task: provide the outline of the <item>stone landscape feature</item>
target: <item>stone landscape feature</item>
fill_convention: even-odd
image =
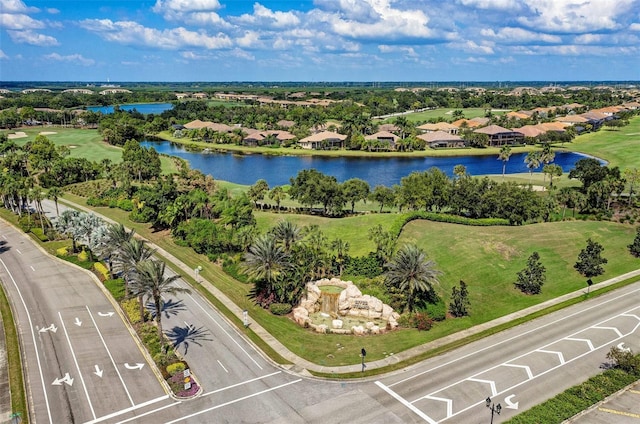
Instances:
[[[306,283],[306,294],[301,301],[299,306],[293,309],[293,318],[299,325],[310,328],[319,333],[352,334],[357,335],[378,334],[398,328],[397,320],[401,316],[388,305],[375,297],[368,295],[364,295],[352,281],[343,281],[337,278],[332,278]]]

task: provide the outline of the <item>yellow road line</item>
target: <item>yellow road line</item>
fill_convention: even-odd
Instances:
[[[639,418],[640,420],[640,414],[638,414],[615,410],[606,408],[598,408],[599,411],[615,414],[634,418]]]

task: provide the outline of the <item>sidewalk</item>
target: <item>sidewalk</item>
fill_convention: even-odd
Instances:
[[[439,339],[407,350],[376,361],[366,362],[367,370],[382,368],[405,360],[489,329],[509,322],[568,300],[583,296],[586,292],[582,289],[533,306]],[[322,366],[306,360],[296,355],[256,322],[252,320],[250,329],[279,354],[294,365],[288,367],[291,371],[306,375],[310,375],[309,371],[328,374],[340,374],[361,372],[363,367],[360,363],[352,365],[331,367]],[[199,275],[200,284],[209,291],[222,303],[241,321],[243,320],[243,310],[234,303],[222,292]],[[158,253],[176,266],[189,276],[194,270],[165,250],[149,242],[150,246],[156,249]],[[640,276],[640,269],[615,277],[592,286],[593,291],[633,277]],[[83,211],[94,213],[94,211],[72,203],[63,201]],[[64,204],[59,202],[60,209],[64,209]],[[114,222],[109,219],[102,216],[105,221]]]

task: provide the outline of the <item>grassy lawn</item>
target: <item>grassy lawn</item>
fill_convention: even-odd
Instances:
[[[462,279],[468,284],[471,298],[471,316],[437,323],[431,331],[403,330],[365,338],[315,334],[299,327],[288,318],[275,316],[255,306],[248,297],[250,285],[242,283],[225,274],[218,265],[212,263],[203,255],[196,255],[190,249],[177,246],[166,232],[155,232],[147,225],[131,223],[127,218],[127,213],[116,209],[98,208],[97,212],[136,229],[137,233],[172,253],[191,268],[202,266],[201,276],[222,291],[238,306],[249,311],[249,315],[297,355],[321,365],[335,366],[359,363],[358,355],[363,343],[367,344],[368,360],[381,359],[391,354],[425,343],[586,286],[585,280],[576,273],[573,266],[588,237],[601,242],[605,248],[604,254],[609,260],[604,275],[593,280],[597,282],[637,268],[640,262],[626,253],[626,245],[632,241],[635,231],[634,226],[607,222],[576,221],[540,224],[517,227],[476,227],[421,221],[415,221],[407,225],[400,238],[400,243],[415,242],[425,250],[443,272],[439,292],[447,303],[452,287]],[[398,216],[393,214],[372,214],[340,219],[257,212],[258,225],[263,230],[284,217],[301,225],[317,224],[331,240],[338,237],[350,242],[352,255],[363,255],[374,248],[367,236],[368,229],[379,224],[387,229]],[[513,288],[517,272],[524,268],[527,258],[534,250],[539,252],[543,263],[547,269],[547,281],[540,296],[525,296]],[[82,199],[69,195],[64,196],[83,205]]]
[[[465,109],[461,108],[457,109],[451,108],[437,108],[430,110],[403,115],[409,122],[422,122],[431,119],[444,118],[448,121],[453,121],[453,117],[452,115],[454,110],[462,110],[464,117],[468,119],[485,116],[485,109],[481,108],[467,108]],[[501,110],[494,110],[491,112],[495,115],[501,115],[509,111]],[[392,117],[385,120],[384,122],[393,122],[396,117]]]
[[[91,161],[99,162],[103,159],[109,159],[116,164],[122,161],[122,149],[104,142],[97,130],[89,129],[82,129],[55,127],[38,127],[36,128],[21,128],[10,132],[22,132],[26,133],[28,137],[12,139],[17,145],[22,146],[29,141],[33,141],[37,135],[43,132],[52,132],[56,134],[45,134],[47,138],[53,142],[56,146],[65,146],[69,148],[71,157],[85,158]],[[171,159],[161,155],[161,163],[163,172],[167,173],[178,171]]]
[[[630,120],[629,126],[614,130],[603,128],[597,132],[586,134],[576,137],[572,143],[565,145],[568,150],[589,154],[607,160],[611,166],[618,166],[623,170],[629,168],[636,168],[640,167],[640,115]]]

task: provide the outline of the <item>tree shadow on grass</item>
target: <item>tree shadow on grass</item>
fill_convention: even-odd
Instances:
[[[187,354],[190,344],[193,343],[199,346],[202,346],[201,342],[213,340],[208,330],[201,326],[197,328],[190,325],[181,326],[175,326],[169,331],[165,332],[165,336],[172,342],[174,349],[178,349],[182,345],[184,348],[184,354]]]

